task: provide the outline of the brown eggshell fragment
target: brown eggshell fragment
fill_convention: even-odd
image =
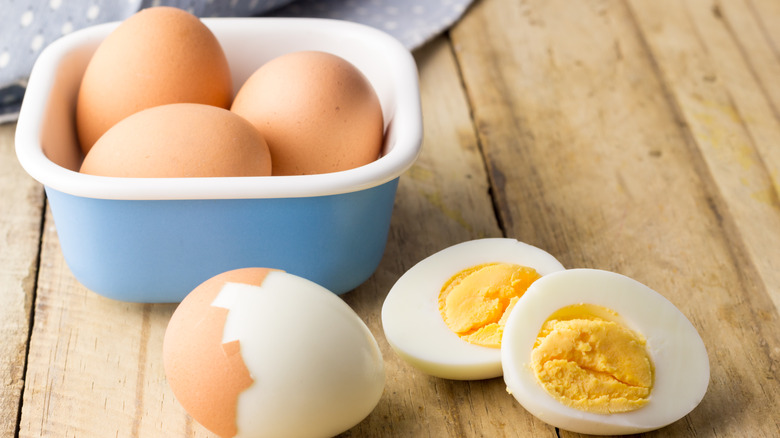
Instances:
[[[155,7],[142,10],[124,21],[101,43],[92,57],[83,76],[77,99],[76,116],[77,131],[82,151],[86,154],[102,134],[122,119],[145,108],[172,103],[200,103],[229,108],[233,94],[232,79],[227,60],[222,48],[215,36],[197,17],[185,11],[171,7]]]
[[[269,145],[273,163],[273,175],[294,175],[327,173],[350,169],[370,163],[379,157],[383,141],[383,114],[377,94],[368,80],[359,69],[341,57],[329,53],[314,51],[300,51],[279,56],[260,67],[241,87],[234,100],[231,110],[246,118],[262,133]]]
[[[269,176],[271,171],[270,155],[266,142],[257,130],[244,119],[228,110],[208,105],[183,103],[153,107],[134,114],[123,120],[106,132],[95,144],[83,161],[79,172],[93,175],[117,177],[220,177],[243,176]]]
[[[236,410],[239,395],[254,382],[241,357],[239,341],[222,344],[223,329],[229,310],[210,305],[227,282],[261,285],[271,268],[245,268],[226,272],[213,277],[197,286],[179,305],[170,319],[163,342],[163,363],[167,381],[177,399],[189,414],[203,426],[222,437],[231,437],[237,435]]]

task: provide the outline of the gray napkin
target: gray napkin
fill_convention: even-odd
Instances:
[[[378,28],[394,36],[410,50],[415,49],[449,27],[461,17],[472,0],[121,0],[0,0],[0,123],[16,120],[23,95],[27,78],[34,63],[43,48],[62,36],[79,29],[100,23],[123,20],[141,9],[152,6],[174,6],[188,11],[199,17],[254,16],[303,17],[331,18],[357,22]]]

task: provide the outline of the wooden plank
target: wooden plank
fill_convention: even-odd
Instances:
[[[567,267],[593,267],[627,274],[663,293],[693,321],[708,347],[712,369],[711,387],[702,404],[692,414],[657,434],[675,436],[691,434],[692,430],[717,436],[777,434],[778,428],[771,413],[780,411],[778,392],[777,350],[780,345],[778,314],[768,285],[775,285],[769,266],[778,266],[777,245],[767,245],[779,238],[775,207],[763,203],[735,212],[738,192],[749,198],[742,187],[742,177],[753,183],[769,181],[765,170],[750,175],[737,169],[727,182],[715,175],[705,149],[717,146],[679,119],[676,89],[690,89],[691,84],[707,87],[704,69],[687,70],[708,52],[703,46],[679,48],[690,40],[691,23],[676,13],[682,2],[635,2],[631,10],[622,2],[507,1],[483,1],[451,34],[463,75],[507,234],[551,250]],[[732,159],[721,164],[739,167],[740,148],[726,141],[719,150]],[[726,139],[744,135],[744,126],[730,122],[719,126]],[[750,234],[764,234],[765,244],[748,238]],[[725,421],[739,411],[739,421]],[[634,20],[642,21],[641,35]],[[763,261],[753,254],[767,255]]]
[[[0,340],[0,379],[3,383],[0,389],[0,436],[13,436],[17,427],[24,377],[24,371],[30,326],[31,309],[37,272],[38,251],[44,202],[42,188],[23,171],[16,158],[14,150],[15,123],[0,124]]]
[[[682,117],[688,125],[714,182],[727,205],[724,213],[733,218],[735,231],[745,243],[747,255],[758,271],[776,306],[780,306],[780,273],[777,263],[780,234],[766,231],[780,229],[780,150],[776,147],[780,140],[780,121],[765,93],[765,88],[753,67],[744,56],[723,11],[733,10],[713,6],[706,2],[671,3],[667,5],[655,3],[656,9],[641,1],[636,4],[638,21],[646,32],[648,45],[655,54],[660,69]],[[770,58],[764,63],[768,67],[775,65],[780,73],[780,60]],[[747,22],[744,27],[758,26],[756,22]],[[767,41],[756,41],[756,46],[767,45]]]
[[[711,51],[714,62],[737,58],[733,53],[725,56],[720,55],[719,51],[727,48],[730,53],[736,49],[744,60],[732,66],[719,64],[719,70],[732,68],[747,69],[754,78],[747,81],[748,87],[744,90],[737,86],[741,82],[726,81],[737,91],[755,92],[756,85],[760,90],[761,95],[768,101],[775,118],[780,117],[780,83],[777,79],[780,75],[780,26],[776,26],[780,18],[780,2],[769,0],[745,0],[737,1],[716,2],[710,5],[711,15],[707,13],[707,3],[696,8],[698,19],[722,20],[722,26],[711,23],[705,27],[711,31],[715,30],[721,33],[725,30],[728,34],[728,38],[719,38],[710,32],[703,40]],[[718,39],[709,40],[714,37]]]

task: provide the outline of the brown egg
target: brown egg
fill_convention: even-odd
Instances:
[[[223,273],[213,277],[201,284],[184,299],[172,316],[165,333],[163,363],[168,383],[177,398],[187,411],[205,427],[223,437],[237,435],[236,412],[238,395],[254,382],[241,356],[239,340],[223,344],[223,331],[229,309],[212,306],[213,301],[227,282],[260,285],[270,270],[263,268],[244,268]]]
[[[80,172],[93,175],[120,177],[206,177],[229,176],[269,176],[271,171],[270,153],[263,137],[249,122],[228,110],[209,105],[182,103],[158,106],[135,113],[116,124],[100,138],[86,156],[81,166]]]
[[[335,436],[357,425],[371,413],[383,394],[385,385],[385,368],[380,348],[369,328],[349,305],[329,290],[307,279],[278,270],[259,268],[240,268],[218,274],[193,289],[176,309],[167,327],[163,343],[163,363],[168,383],[175,397],[194,420],[223,437],[284,437],[311,438]]]
[[[234,100],[231,110],[249,120],[264,135],[271,151],[274,175],[293,175],[326,173],[350,169],[372,162],[380,156],[383,139],[383,115],[378,96],[365,76],[352,64],[340,57],[325,52],[301,51],[280,56],[260,67],[241,87]]]
[[[206,104],[229,108],[233,92],[231,76],[225,54],[215,36],[197,17],[182,10],[170,7],[156,7],[142,10],[123,22],[100,44],[89,63],[83,77],[77,100],[76,121],[81,150],[86,153],[103,133],[122,119],[142,109],[164,104],[185,102]]]

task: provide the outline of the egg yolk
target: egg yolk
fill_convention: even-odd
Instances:
[[[646,348],[644,338],[624,326],[615,312],[603,307],[587,304],[579,304],[565,307],[552,314],[543,325],[533,347],[531,365],[538,380],[546,391],[563,404],[590,413],[606,414],[633,411],[646,404],[653,384],[653,366]]]
[[[500,348],[504,325],[513,306],[531,284],[541,276],[532,268],[506,263],[488,263],[471,267],[458,272],[443,285],[439,295],[439,310],[447,326],[460,337],[469,343],[492,348]]]

